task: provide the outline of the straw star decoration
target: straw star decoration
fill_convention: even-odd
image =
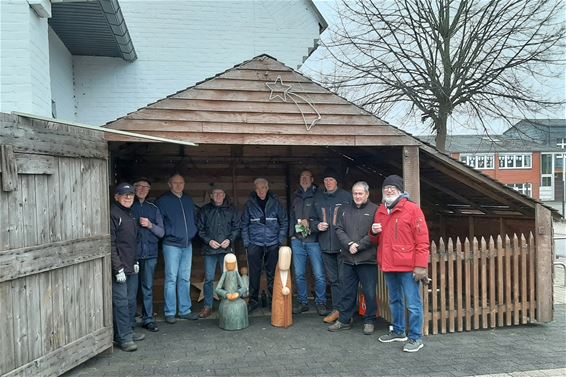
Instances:
[[[287,95],[292,86],[290,85],[283,84],[282,80],[280,76],[278,76],[274,83],[266,83],[266,84],[271,91],[269,98],[269,100],[271,100],[278,97],[279,98],[285,102],[287,101]]]

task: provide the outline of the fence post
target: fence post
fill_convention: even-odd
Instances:
[[[553,289],[552,278],[553,246],[552,223],[552,216],[550,210],[537,203],[535,208],[536,250],[536,273],[537,321],[543,323],[552,321],[553,317]]]

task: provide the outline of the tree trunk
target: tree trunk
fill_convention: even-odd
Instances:
[[[446,154],[446,149],[447,127],[447,115],[442,115],[437,119],[435,120],[436,134],[435,143],[436,141],[436,148],[442,152]]]

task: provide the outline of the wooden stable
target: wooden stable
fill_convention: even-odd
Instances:
[[[199,206],[207,202],[210,187],[214,184],[223,185],[241,210],[258,175],[270,179],[272,189],[286,205],[297,186],[300,169],[311,168],[320,186],[320,175],[326,166],[333,166],[343,175],[342,187],[349,189],[356,180],[366,180],[371,188],[371,200],[381,201],[380,187],[384,177],[390,174],[404,175],[406,188],[414,200],[420,203],[426,215],[435,249],[431,259],[432,287],[427,297],[427,329],[432,333],[445,331],[440,321],[458,311],[450,306],[455,302],[445,297],[462,297],[462,311],[473,318],[501,308],[512,308],[512,312],[525,301],[529,310],[520,310],[521,319],[490,321],[489,327],[528,322],[546,322],[552,320],[552,216],[558,216],[555,212],[454,160],[329,91],[269,56],[262,55],[109,123],[107,127],[198,143],[196,148],[144,142],[116,135],[108,135],[114,183],[141,175],[147,176],[153,181],[152,194],[156,197],[167,190],[166,178],[169,173],[179,170],[187,179],[187,190]],[[485,258],[497,258],[498,251],[473,248],[467,253],[460,248],[450,253],[445,251],[446,245],[483,243],[482,239],[514,238],[514,234],[528,239],[526,254],[517,254],[520,262],[524,256],[530,263],[521,263],[516,271],[514,251],[505,249],[504,258],[488,260],[497,265],[511,259],[511,272],[500,273],[493,269],[483,270]],[[196,251],[193,266],[193,280],[202,280],[203,267]],[[515,284],[517,280],[523,281],[523,272],[535,279],[527,287],[528,297],[524,295],[524,286]],[[384,317],[388,316],[386,290],[380,289],[379,297]],[[504,297],[488,295],[494,290],[506,292]],[[448,270],[463,271],[460,275],[445,275]],[[448,262],[448,255],[458,262]],[[455,326],[459,330],[472,328]],[[462,278],[464,283],[454,286]]]
[[[112,346],[111,278],[108,197],[108,158],[107,145],[100,134],[0,113],[0,143],[1,149],[0,184],[0,376],[18,376],[59,375]]]

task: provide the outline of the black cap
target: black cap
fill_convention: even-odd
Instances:
[[[139,182],[146,182],[150,185],[151,185],[151,181],[146,177],[142,176],[141,177],[137,177],[134,181],[134,185],[138,183]]]
[[[337,171],[330,167],[329,167],[325,169],[322,176],[323,180],[325,178],[333,178],[337,181],[339,181],[340,180]]]
[[[115,192],[116,195],[121,195],[134,194],[135,192],[133,185],[132,185],[128,183],[121,183],[116,187]]]
[[[391,175],[387,177],[386,177],[384,181],[383,180],[382,188],[386,186],[392,186],[396,187],[399,191],[403,193],[404,191],[404,187],[403,178],[397,175]]]

